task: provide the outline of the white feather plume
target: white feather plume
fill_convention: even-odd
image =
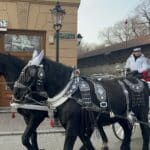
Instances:
[[[38,56],[38,51],[36,50],[34,50],[32,55],[32,59]]]
[[[31,65],[36,65],[36,66],[40,65],[41,62],[44,56],[44,51],[42,50],[37,56],[32,58],[33,59],[28,62],[28,66]]]

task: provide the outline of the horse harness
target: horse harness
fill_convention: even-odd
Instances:
[[[39,65],[38,68],[37,78],[38,77],[36,84],[37,93],[41,95],[45,98],[47,97],[47,98],[44,104],[47,105],[50,109],[54,109],[62,104],[70,98],[72,98],[84,108],[88,110],[100,112],[108,111],[106,112],[112,112],[111,107],[108,100],[106,91],[102,84],[98,80],[94,80],[89,78],[83,78],[76,74],[76,70],[74,70],[72,74],[69,82],[65,87],[59,94],[52,98],[48,98],[46,93],[44,90],[44,83],[45,73],[43,67],[43,65]],[[124,80],[118,80],[118,82],[122,88],[125,96],[126,98],[127,109],[127,113],[134,107],[143,105],[144,103],[143,89],[144,87],[143,82],[138,79],[136,84],[133,83],[127,79],[122,79]],[[99,105],[96,105],[92,100],[91,92],[91,88],[88,81],[90,81],[92,84],[94,88],[94,92],[98,101],[99,101]],[[81,98],[76,98],[72,95],[79,89],[81,94]],[[129,96],[129,90],[131,91],[132,101],[132,106],[130,105]],[[30,99],[28,94],[28,99],[35,102],[35,105],[40,104],[37,102],[31,98]]]
[[[139,79],[136,79],[136,82],[138,83],[133,83],[127,79],[123,79],[121,82],[120,80],[118,81],[121,86],[123,89],[124,93],[126,97],[126,100],[128,105],[126,106],[130,107],[128,109],[129,111],[134,108],[136,107],[140,107],[145,105],[144,97],[144,93],[143,91],[144,87],[144,83]],[[132,100],[130,102],[129,99],[129,94]]]

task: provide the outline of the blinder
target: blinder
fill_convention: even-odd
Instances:
[[[34,77],[36,74],[37,70],[36,66],[31,66],[29,70],[29,76]]]
[[[15,88],[21,89],[23,92],[23,93],[19,99],[22,99],[23,100],[25,95],[28,94],[28,95],[32,95],[32,93],[36,93],[31,89],[32,85],[34,85],[34,83],[37,90],[37,92],[39,92],[43,91],[43,80],[45,76],[45,71],[44,73],[43,65],[35,66],[34,64],[33,66],[29,66],[24,68],[21,73],[19,79],[15,82],[14,87]]]

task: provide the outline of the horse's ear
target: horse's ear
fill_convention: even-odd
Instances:
[[[32,55],[32,59],[33,59],[38,56],[38,51],[36,50],[34,50]]]
[[[41,62],[44,56],[44,51],[42,50],[39,54],[38,56],[37,56],[31,60],[30,61],[29,65],[34,65],[38,66]]]

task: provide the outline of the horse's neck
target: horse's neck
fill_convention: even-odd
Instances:
[[[60,66],[60,69],[58,65],[57,67],[53,69],[53,74],[52,72],[51,79],[49,81],[51,82],[47,83],[49,87],[48,93],[50,97],[53,96],[54,96],[64,89],[65,85],[66,86],[70,79],[73,69],[72,69],[68,67],[65,67],[63,70]]]
[[[8,87],[12,90],[13,90],[14,83],[17,79],[20,73],[22,68],[23,68],[24,64],[24,63],[16,65],[12,62],[8,63],[7,63],[5,67],[5,71],[4,74],[3,74]],[[23,67],[20,67],[21,66]]]
[[[17,79],[17,77],[15,78],[14,74],[17,72],[14,71],[13,73],[10,69],[9,71],[8,65],[5,70],[4,74],[3,74],[8,87],[12,90],[13,90],[13,87],[14,83]]]

